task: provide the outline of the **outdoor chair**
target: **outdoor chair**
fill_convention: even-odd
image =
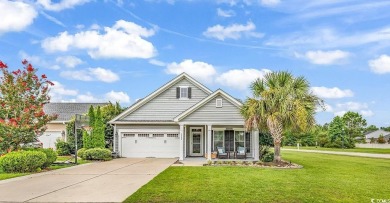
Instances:
[[[220,159],[227,159],[229,158],[228,153],[226,153],[225,149],[222,147],[217,147],[217,158]]]
[[[237,159],[246,159],[246,148],[244,147],[238,147],[236,152],[235,157]]]

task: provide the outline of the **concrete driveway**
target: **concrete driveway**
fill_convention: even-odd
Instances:
[[[88,164],[49,172],[0,181],[0,201],[3,202],[122,202],[126,198],[152,179],[161,172],[174,163],[177,159],[166,159],[144,158],[137,159],[133,158],[121,158],[106,162]]]

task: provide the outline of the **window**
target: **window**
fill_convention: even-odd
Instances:
[[[176,90],[176,98],[179,99],[184,98],[188,99],[191,98],[191,87],[177,87]]]
[[[149,137],[149,134],[141,133],[142,134],[138,134],[138,137]]]
[[[223,104],[222,103],[222,99],[216,99],[216,106],[217,108],[221,108]]]
[[[153,134],[153,137],[164,137],[164,134]]]
[[[245,147],[245,135],[244,131],[235,131],[235,148],[237,149],[239,147]]]
[[[188,98],[188,88],[184,87],[181,87],[180,90],[180,98]]]
[[[174,133],[175,134],[167,134],[167,137],[171,137],[178,138],[178,134]]]
[[[135,134],[128,133],[124,133],[123,136],[124,137],[135,137]]]
[[[213,140],[214,142],[213,147],[213,151],[216,151],[217,149],[217,147],[224,147],[224,131],[214,131]]]

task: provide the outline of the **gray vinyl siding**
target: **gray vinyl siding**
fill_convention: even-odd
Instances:
[[[182,79],[182,80],[173,85],[164,92],[159,95],[139,108],[123,119],[124,120],[171,120],[181,113],[197,103],[209,95],[186,79]],[[186,86],[191,87],[192,93],[192,99],[176,99],[176,87],[181,86]]]
[[[244,119],[241,115],[240,113],[240,109],[222,96],[218,95],[212,99],[207,103],[186,117],[181,121],[186,122],[203,122],[207,123],[218,122],[235,122],[240,123],[240,122],[244,123]],[[222,108],[217,108],[216,105],[216,99],[222,99],[223,104]]]
[[[123,131],[124,129],[129,130],[129,132],[133,129],[145,129],[146,131],[149,130],[154,130],[159,129],[168,130],[172,129],[173,130],[179,130],[179,125],[158,125],[150,124],[152,125],[140,124],[127,124],[125,125],[117,125],[117,130],[121,130]]]

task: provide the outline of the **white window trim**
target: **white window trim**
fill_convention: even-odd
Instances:
[[[189,99],[188,96],[188,90],[189,86],[179,86],[180,90],[180,95],[179,99],[184,100],[188,100]],[[186,97],[182,97],[182,89],[184,89],[185,87],[187,91],[186,95],[187,93],[187,96]]]
[[[223,148],[225,148],[225,138],[224,129],[223,131],[220,127],[219,129],[213,129],[213,136],[212,134],[213,138],[213,148],[215,145],[215,136],[214,135],[216,131],[222,131],[223,132],[223,136],[222,140],[223,144]],[[214,151],[217,151],[215,148]]]
[[[216,108],[222,108],[223,106],[223,100],[221,99],[216,99]],[[219,107],[218,102],[220,102],[220,106]]]

